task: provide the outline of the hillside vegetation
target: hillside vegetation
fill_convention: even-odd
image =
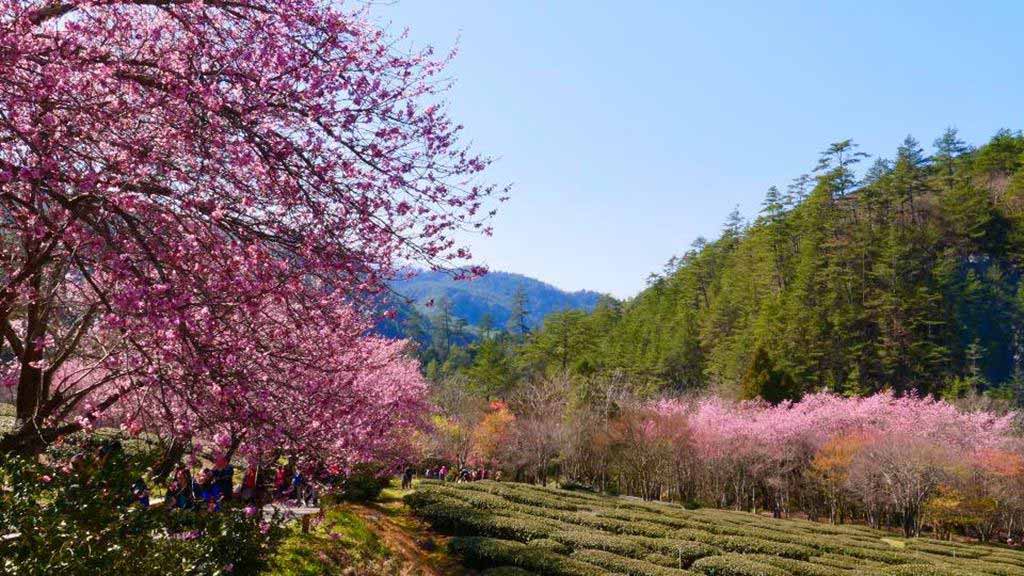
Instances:
[[[777,520],[742,512],[703,509],[688,510],[675,506],[523,485],[487,481],[454,485],[427,481],[405,499],[412,509],[439,530],[456,536],[449,546],[468,563],[482,568],[505,567],[488,574],[563,576],[594,576],[626,574],[633,576],[679,576],[702,574],[709,576],[860,576],[865,575],[920,576],[1012,576],[1024,574],[1024,553],[1009,549],[926,539],[900,539],[867,527],[826,525],[798,520]]]
[[[884,389],[959,396],[971,390],[1011,394],[1021,387],[1024,355],[1024,297],[1021,282],[1024,246],[1024,135],[1003,130],[980,149],[966,146],[952,129],[936,140],[930,154],[910,136],[899,146],[893,159],[879,159],[863,171],[865,156],[848,140],[825,149],[813,174],[800,177],[786,190],[770,188],[758,217],[749,225],[735,212],[716,241],[697,240],[685,254],[669,262],[662,274],[652,275],[649,288],[621,307],[608,302],[589,315],[551,315],[544,324],[552,343],[541,363],[534,352],[521,366],[568,369],[578,374],[626,374],[633,383],[645,382],[656,389],[686,389],[717,385],[751,398],[774,386],[776,396],[791,397],[809,390],[827,389],[846,394],[864,395]]]
[[[420,271],[410,277],[393,282],[391,287],[398,297],[389,299],[386,306],[394,312],[393,317],[378,321],[376,331],[384,336],[409,339],[416,343],[417,354],[428,376],[434,379],[467,368],[478,355],[485,365],[477,374],[478,380],[486,380],[482,387],[492,390],[501,389],[512,375],[508,367],[493,367],[485,364],[505,363],[510,354],[508,344],[523,342],[526,337],[538,330],[547,316],[554,314],[585,314],[603,302],[612,302],[611,298],[592,291],[567,292],[533,278],[505,272],[491,272],[483,276],[470,279],[457,279],[452,273]]]
[[[568,311],[548,315],[542,329],[523,334],[494,331],[469,346],[448,348],[425,365],[438,413],[427,454],[440,462],[504,470],[506,479],[535,482],[565,481],[607,492],[744,510],[770,509],[777,514],[902,528],[905,534],[961,535],[989,541],[1021,540],[1024,470],[1019,408],[1024,386],[1024,292],[1021,281],[1024,247],[1024,135],[1003,131],[979,149],[970,149],[951,130],[938,139],[931,155],[908,137],[893,157],[862,170],[863,155],[848,140],[829,146],[812,176],[801,177],[787,192],[771,189],[760,216],[749,225],[734,213],[717,241],[702,242],[651,279],[650,288],[628,302],[601,301],[592,312]]]

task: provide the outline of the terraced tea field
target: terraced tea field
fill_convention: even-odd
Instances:
[[[1024,576],[1024,553],[994,546],[966,544],[926,539],[903,539],[862,526],[836,526],[799,520],[777,520],[747,513],[708,509],[688,510],[675,506],[518,484],[486,481],[456,485],[427,481],[405,499],[409,507],[439,531],[453,536],[449,549],[489,576],[678,576],[693,575],[720,576]]]

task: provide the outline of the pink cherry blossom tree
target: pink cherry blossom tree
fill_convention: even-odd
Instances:
[[[761,505],[771,506],[776,514],[784,514],[791,503],[814,485],[815,476],[826,476],[829,493],[811,497],[829,502],[834,508],[838,490],[855,491],[871,516],[876,517],[874,510],[882,506],[900,515],[905,530],[917,532],[920,507],[938,485],[944,467],[981,458],[995,450],[1019,449],[1013,428],[1014,414],[997,414],[983,411],[965,412],[944,401],[885,393],[863,398],[848,398],[822,393],[807,396],[799,402],[785,402],[775,406],[761,401],[731,402],[714,396],[692,401],[665,400],[654,404],[658,413],[683,416],[692,438],[696,488],[707,500],[722,506],[756,509]],[[843,470],[813,470],[831,460],[842,460]],[[852,452],[840,458],[834,453],[836,443],[845,443]]]
[[[400,262],[416,261],[435,268],[452,268],[472,255],[453,238],[461,229],[489,234],[490,199],[500,191],[476,181],[488,162],[459,144],[460,127],[448,118],[441,103],[445,57],[397,48],[404,42],[375,28],[365,11],[347,11],[317,0],[13,0],[0,4],[0,323],[3,333],[3,385],[15,391],[17,426],[0,439],[0,451],[32,452],[58,436],[119,414],[130,429],[145,426],[184,437],[207,435],[233,447],[285,442],[340,459],[363,455],[365,445],[386,452],[395,446],[374,444],[378,433],[408,425],[423,388],[396,344],[365,337],[364,304]]]

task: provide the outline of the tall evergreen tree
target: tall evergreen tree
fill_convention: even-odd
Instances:
[[[530,332],[529,321],[529,301],[525,289],[521,286],[517,286],[513,296],[512,306],[508,321],[509,332],[517,337],[518,341],[522,342]]]

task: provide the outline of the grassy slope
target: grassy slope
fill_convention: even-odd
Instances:
[[[461,576],[465,570],[447,554],[444,542],[437,542],[436,537],[423,522],[413,517],[401,498],[409,492],[388,487],[383,493],[379,501],[372,504],[339,504],[325,507],[321,518],[314,522],[309,534],[303,534],[298,523],[293,524],[270,562],[270,567],[265,576],[318,576],[324,574],[352,574],[362,576]]]
[[[1024,576],[1024,553],[1006,548],[919,539],[908,540],[860,526],[835,526],[799,520],[777,520],[748,513],[708,509],[689,511],[675,506],[522,485],[481,482],[461,485],[426,483],[406,499],[415,512],[440,530],[457,536],[449,546],[469,563],[480,567],[515,566],[534,574],[560,576],[599,576],[622,574],[633,576],[682,576],[695,573],[710,576],[864,576],[869,575],[918,576]]]
[[[294,523],[289,527],[289,531],[271,559],[269,574],[276,576],[310,576],[340,572],[349,566],[383,566],[388,562],[389,552],[361,518],[348,508],[338,506],[325,509],[322,517],[308,533],[302,533],[299,523]]]

